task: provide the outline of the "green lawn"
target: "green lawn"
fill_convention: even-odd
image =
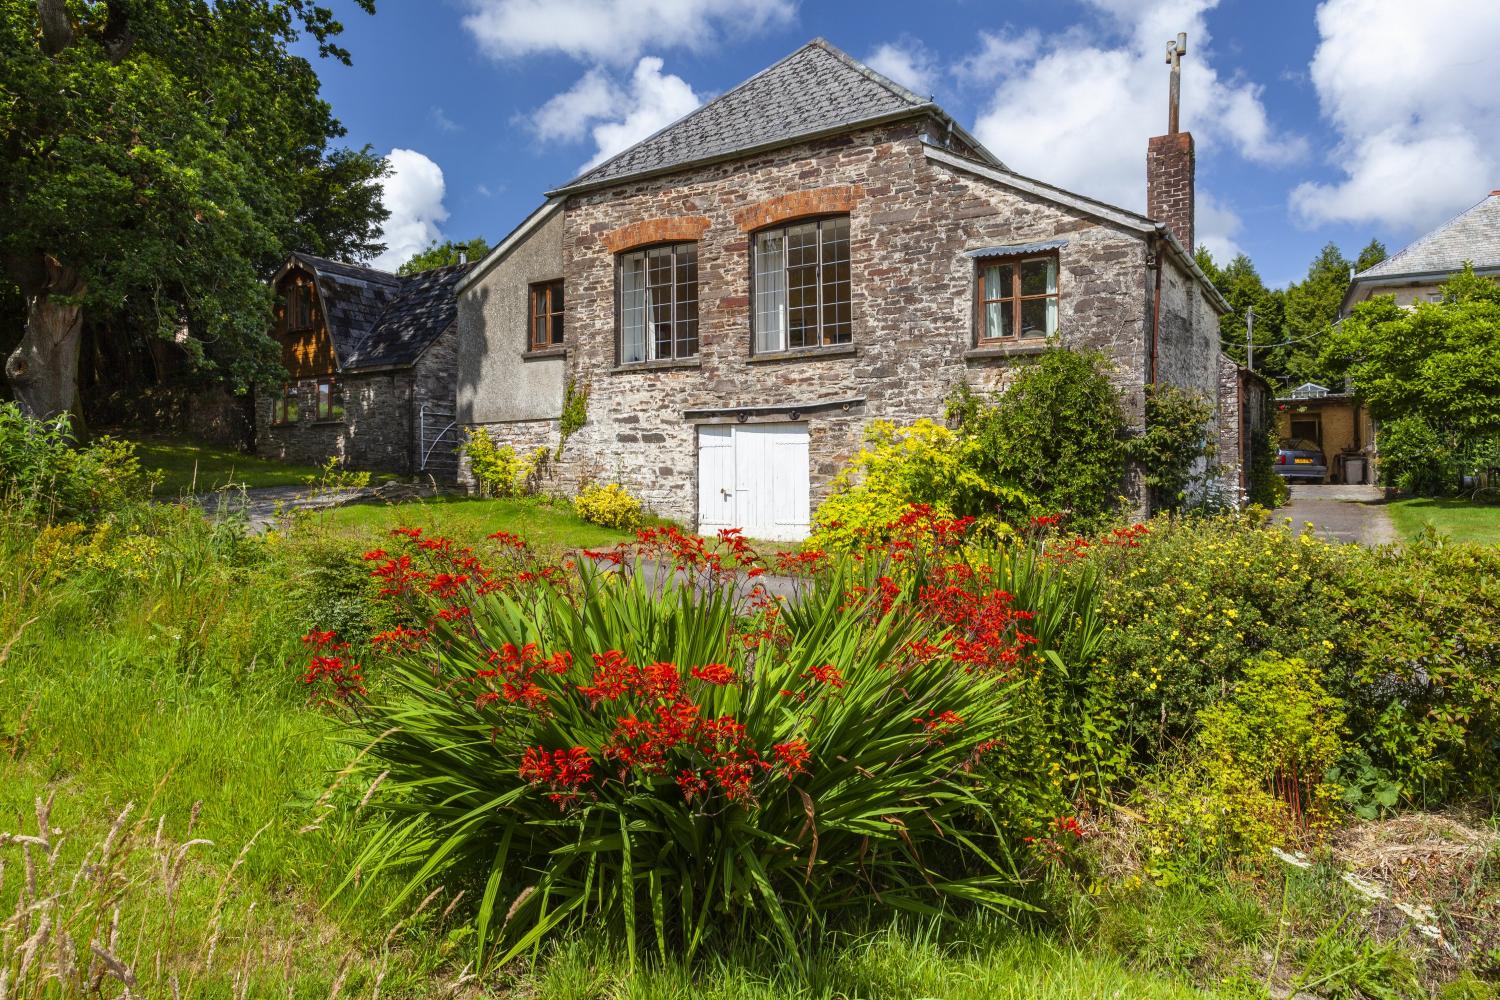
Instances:
[[[224,486],[241,485],[248,487],[301,486],[307,478],[318,474],[317,468],[262,459],[226,448],[179,440],[153,438],[136,441],[137,453],[143,469],[161,472],[163,478],[155,490],[158,497],[174,497],[189,493],[207,493]]]
[[[1393,502],[1387,507],[1395,525],[1404,537],[1412,538],[1428,526],[1455,541],[1500,545],[1500,505],[1457,499],[1423,498],[1411,498]]]
[[[530,500],[506,500],[460,497],[439,497],[399,504],[354,504],[311,515],[308,524],[340,534],[382,536],[397,526],[418,526],[430,535],[439,534],[470,543],[501,529],[521,536],[538,551],[553,553],[574,549],[606,547],[633,537],[633,533],[594,525],[579,518],[567,504]]]

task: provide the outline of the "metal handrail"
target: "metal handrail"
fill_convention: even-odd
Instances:
[[[424,448],[418,471],[426,471],[433,451],[448,433],[456,429],[456,415],[446,412],[434,415],[454,417],[432,439],[431,444],[426,444],[427,438],[427,404],[423,403],[419,410],[419,449]]]

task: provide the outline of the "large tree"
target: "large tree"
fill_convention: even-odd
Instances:
[[[1248,347],[1251,321],[1250,314],[1253,309],[1253,339],[1256,347],[1253,361],[1255,370],[1276,381],[1284,381],[1286,374],[1286,347],[1280,345],[1284,340],[1284,292],[1267,288],[1250,258],[1242,252],[1222,268],[1218,267],[1205,249],[1199,249],[1198,261],[1215,286],[1231,305],[1231,311],[1220,320],[1221,345],[1226,354],[1242,365],[1250,361]]]
[[[77,410],[77,372],[83,320],[171,337],[225,377],[242,384],[262,373],[274,359],[266,333],[270,316],[266,272],[291,248],[358,257],[378,250],[379,186],[385,163],[366,151],[328,149],[343,131],[321,98],[315,70],[288,48],[305,29],[325,57],[349,61],[335,40],[343,28],[327,8],[305,0],[0,0],[0,262],[24,301],[24,330],[4,369],[22,408],[37,416]],[[354,0],[371,13],[375,0]]]
[[[477,236],[467,241],[445,241],[441,243],[434,241],[425,249],[416,253],[397,269],[400,275],[411,275],[440,267],[455,265],[466,261],[473,262],[480,260],[489,252],[490,246],[483,237]]]
[[[1500,282],[1476,276],[1470,266],[1445,285],[1442,303],[1420,302],[1410,309],[1398,307],[1391,296],[1380,296],[1361,304],[1330,334],[1324,348],[1323,363],[1349,381],[1378,421],[1416,416],[1438,431],[1466,437],[1500,434]]]

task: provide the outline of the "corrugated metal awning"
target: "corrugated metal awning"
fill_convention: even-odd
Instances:
[[[1068,244],[1068,240],[1063,239],[1013,245],[992,246],[966,251],[965,256],[972,258],[1019,255],[1062,248]]]

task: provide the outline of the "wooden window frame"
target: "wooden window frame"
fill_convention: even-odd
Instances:
[[[562,278],[535,283],[529,286],[528,328],[527,351],[532,352],[546,351],[563,347],[565,343],[565,329],[560,329],[555,339],[552,321],[555,317],[562,328],[564,295]]]
[[[998,255],[976,258],[974,282],[974,321],[976,346],[984,347],[1010,343],[1041,341],[1056,334],[1057,328],[1038,334],[1022,334],[1022,303],[1053,300],[1060,317],[1062,274],[1059,254],[1054,250],[1049,252]],[[1024,296],[1021,292],[1021,273],[1023,264],[1039,260],[1050,261],[1053,265],[1056,278],[1053,291]],[[1012,267],[1011,286],[1004,295],[990,296],[985,285],[986,268],[1008,265]],[[1012,333],[991,335],[987,328],[988,306],[995,303],[1008,303]]]
[[[699,357],[701,350],[701,299],[700,294],[698,241],[673,241],[634,247],[615,255],[615,358],[617,367],[648,365],[659,362],[692,361]],[[671,251],[672,297],[669,305],[671,328],[669,340],[673,349],[669,355],[663,356],[658,349],[656,331],[648,311],[657,305],[649,301],[650,278],[649,263],[643,269],[642,328],[644,357],[628,360],[624,359],[623,343],[625,330],[624,271],[627,261],[638,256],[648,263],[651,254],[663,250]],[[688,248],[692,249],[692,298],[679,297],[686,285],[678,280],[679,253]],[[679,308],[689,304],[693,306],[692,333],[689,337],[679,332]],[[691,341],[691,350],[680,347]]]
[[[345,417],[344,402],[342,397],[343,387],[339,379],[332,376],[324,376],[313,380],[313,422],[343,422]],[[323,386],[328,386],[327,407],[325,413]]]
[[[272,426],[294,426],[300,423],[301,413],[300,384],[296,381],[284,382],[278,397],[273,401],[272,416]],[[289,400],[293,401],[298,409],[294,418],[288,418],[289,409],[287,404]]]
[[[285,299],[286,329],[288,333],[299,333],[314,329],[316,325],[314,304],[315,292],[312,286],[294,278],[288,285],[288,292]],[[297,306],[300,302],[305,308],[304,315],[297,317]]]
[[[750,351],[752,356],[772,357],[780,354],[848,347],[853,344],[853,285],[852,224],[849,213],[842,212],[782,220],[751,233],[749,241],[750,304]],[[790,229],[809,224],[816,226],[815,243],[817,250],[815,287],[817,291],[815,344],[791,346],[789,265],[785,233]],[[760,272],[757,256],[759,244],[763,237],[776,233],[782,234],[781,294],[782,299],[780,339],[781,347],[761,350],[757,346],[760,331],[757,325],[760,313],[758,302],[757,277]],[[846,226],[846,257],[843,263],[848,269],[848,300],[829,303],[824,299],[828,286],[835,283],[824,280],[824,251],[823,224],[842,220]],[[846,304],[849,310],[848,328],[840,335],[837,331],[831,335],[825,330],[825,307]]]

